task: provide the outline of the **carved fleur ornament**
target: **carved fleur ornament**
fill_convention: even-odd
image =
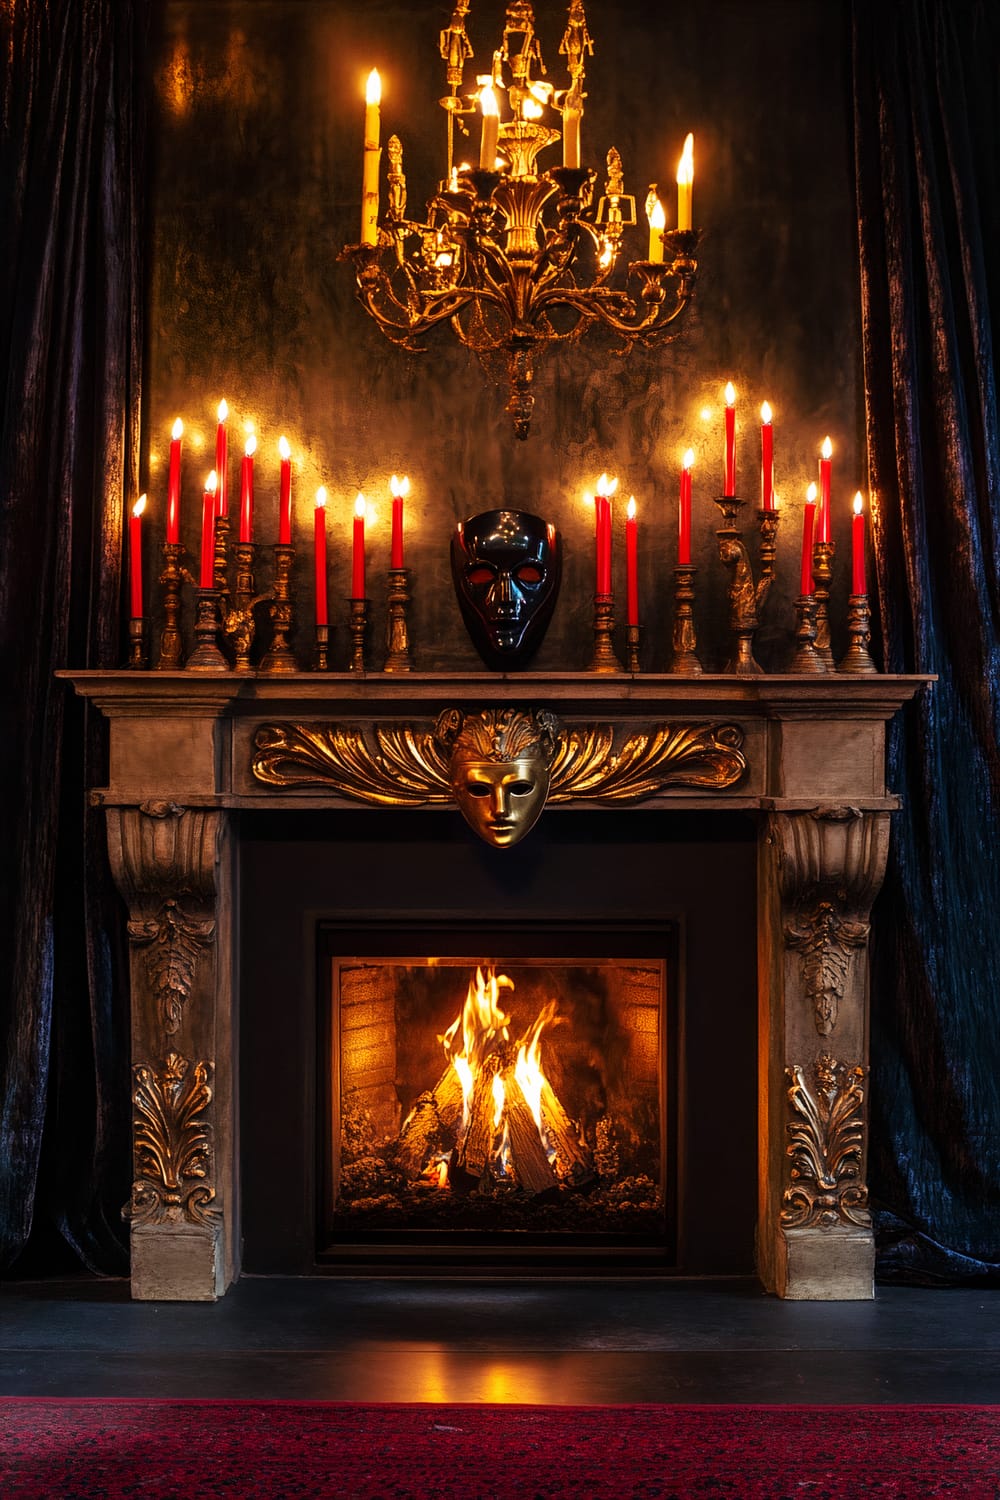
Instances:
[[[211,1083],[212,1063],[205,1061],[192,1062],[175,1052],[170,1052],[159,1069],[144,1063],[133,1067],[133,1157],[135,1174],[130,1213],[133,1224],[175,1222],[209,1223],[215,1212],[210,1206],[216,1191],[210,1180],[212,1157],[210,1127],[203,1117],[213,1098]]]
[[[781,1222],[784,1228],[815,1226],[827,1230],[839,1225],[866,1226],[871,1222],[867,1207],[868,1192],[863,1179],[865,1134],[864,1105],[865,1068],[838,1062],[824,1054],[814,1063],[812,1086],[806,1082],[801,1066],[786,1068],[787,1092],[792,1118],[787,1126],[791,1184],[783,1195]]]
[[[832,901],[819,899],[798,913],[797,918],[786,923],[785,934],[788,947],[800,953],[803,991],[812,1002],[817,1033],[823,1036],[829,1035],[836,1025],[840,1004],[844,995],[852,953],[865,948],[869,931],[869,923],[843,918]]]
[[[149,991],[157,1006],[162,1026],[167,1034],[172,1035],[178,1030],[184,1005],[190,995],[200,954],[215,939],[215,920],[194,918],[187,915],[177,898],[167,898],[152,919],[136,919],[128,923],[129,938],[136,947],[146,947],[146,968]]]

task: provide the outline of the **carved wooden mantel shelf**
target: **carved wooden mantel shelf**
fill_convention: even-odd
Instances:
[[[601,676],[589,674],[408,674],[405,678],[374,675],[118,672],[63,673],[110,723],[110,780],[91,795],[106,811],[112,869],[129,908],[131,942],[134,1176],[131,1211],[134,1297],[208,1299],[221,1295],[239,1271],[236,1014],[238,1010],[233,810],[359,806],[370,788],[338,770],[275,786],[254,769],[258,747],[291,730],[310,740],[340,732],[384,775],[379,749],[387,735],[424,735],[443,709],[550,709],[576,741],[617,746],[659,737],[649,776],[613,805],[649,809],[743,809],[758,813],[759,1177],[758,1270],[767,1289],[794,1298],[863,1298],[872,1296],[874,1253],[866,1191],[868,998],[867,955],[870,908],[883,878],[894,797],[884,784],[885,724],[931,678],[912,676]],[[549,809],[608,805],[598,780],[569,777],[567,795]],[[424,800],[431,810],[448,800],[435,792]],[[373,815],[390,816],[372,795]]]

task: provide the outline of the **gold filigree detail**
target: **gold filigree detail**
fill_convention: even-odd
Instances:
[[[190,918],[175,898],[169,898],[162,905],[154,918],[133,920],[128,923],[128,934],[134,945],[147,947],[146,970],[149,989],[159,1008],[160,1019],[166,1033],[171,1035],[178,1030],[184,1005],[190,994],[200,953],[215,939],[215,920]]]
[[[830,1035],[836,1025],[840,1002],[843,998],[852,952],[865,948],[869,931],[869,923],[841,918],[833,902],[821,899],[800,912],[797,919],[785,923],[785,938],[789,948],[800,952],[802,986],[813,1005],[816,1030],[822,1036]]]
[[[867,1207],[868,1192],[862,1178],[865,1135],[864,1102],[865,1068],[837,1062],[827,1054],[817,1058],[813,1070],[815,1088],[809,1089],[800,1066],[787,1067],[788,1099],[794,1117],[788,1125],[791,1186],[784,1192],[781,1222],[784,1229],[811,1226],[827,1229],[844,1224],[866,1226],[871,1222]]]
[[[329,786],[350,799],[376,805],[402,807],[451,802],[450,752],[435,728],[412,726],[317,726],[273,723],[260,726],[255,737],[250,770],[257,781],[277,788]],[[590,800],[631,801],[653,797],[669,785],[721,790],[735,784],[746,772],[741,730],[735,725],[680,726],[659,724],[642,730],[622,733],[609,725],[587,725],[562,731],[552,768],[550,801]],[[446,710],[439,718],[439,724],[458,711]]]
[[[132,1223],[159,1223],[184,1220],[201,1224],[210,1223],[217,1211],[210,1207],[216,1191],[209,1180],[213,1161],[210,1128],[203,1118],[213,1096],[210,1084],[212,1064],[206,1060],[193,1063],[176,1052],[169,1053],[159,1071],[145,1063],[133,1067],[133,1156],[136,1175],[132,1190],[131,1213]]]

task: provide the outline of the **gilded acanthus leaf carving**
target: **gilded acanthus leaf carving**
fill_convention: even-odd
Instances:
[[[868,1225],[867,1189],[862,1178],[865,1136],[864,1097],[865,1070],[823,1055],[817,1059],[813,1069],[814,1086],[810,1089],[799,1066],[787,1067],[788,1097],[793,1117],[787,1126],[791,1186],[784,1192],[781,1222],[786,1229],[814,1225],[827,1230],[839,1224]]]
[[[251,763],[253,777],[266,785],[285,788],[325,785],[354,800],[382,806],[415,806],[452,801],[449,754],[432,726],[318,726],[272,723],[261,726],[256,733]],[[621,801],[647,799],[671,784],[719,790],[735,784],[746,771],[747,762],[740,748],[743,736],[737,725],[656,725],[623,734],[609,725],[577,726],[561,732],[552,770],[548,801],[592,800]]]
[[[128,922],[128,932],[133,944],[147,947],[146,968],[149,988],[158,1006],[161,1022],[167,1034],[174,1034],[179,1026],[184,1004],[191,993],[200,952],[214,940],[215,920],[190,917],[183,909],[178,900],[171,898],[165,901],[152,919],[138,919]]]
[[[868,938],[869,923],[842,918],[833,902],[821,898],[799,912],[796,919],[785,923],[785,937],[789,948],[800,952],[802,987],[813,1004],[816,1029],[821,1036],[829,1035],[836,1025],[840,1003],[844,994],[852,952],[864,948]]]
[[[203,1117],[212,1099],[211,1062],[192,1062],[175,1052],[170,1052],[159,1069],[144,1063],[133,1067],[133,1156],[135,1175],[132,1192],[131,1216],[134,1223],[188,1220],[197,1223],[209,1222],[214,1212],[209,1206],[216,1195],[209,1179],[212,1165],[211,1129]]]

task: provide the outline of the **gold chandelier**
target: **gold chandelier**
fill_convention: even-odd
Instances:
[[[506,355],[510,413],[518,438],[527,438],[534,401],[532,387],[536,357],[554,341],[577,341],[592,328],[603,327],[615,337],[614,353],[671,340],[694,289],[699,233],[691,227],[692,137],[688,136],[678,173],[678,226],[670,230],[654,183],[644,203],[650,231],[646,258],[626,261],[621,249],[625,231],[637,225],[635,198],[625,192],[621,159],[614,147],[607,152],[604,192],[594,204],[595,170],[579,163],[586,59],[594,54],[582,0],[571,0],[560,50],[568,72],[568,86],[560,91],[547,81],[531,3],[509,2],[501,44],[473,92],[463,92],[464,74],[473,52],[465,26],[470,0],[456,0],[450,23],[440,34],[440,51],[446,66],[447,172],[420,222],[407,218],[407,188],[399,136],[388,139],[387,204],[380,216],[380,86],[377,71],[369,79],[366,101],[361,243],[342,252],[354,262],[358,298],[390,341],[419,353],[429,333],[444,324],[482,359]],[[455,128],[469,134],[464,118],[478,114],[482,123],[478,165],[455,163]],[[536,158],[561,138],[563,163],[540,170]]]

